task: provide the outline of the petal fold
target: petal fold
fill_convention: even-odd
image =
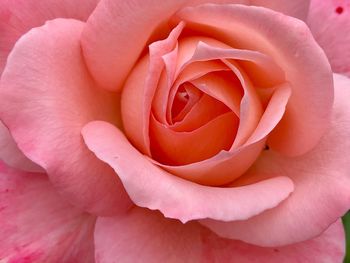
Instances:
[[[31,161],[25,156],[17,146],[16,142],[13,139],[6,126],[0,121],[0,160],[4,162],[8,165],[25,171],[34,172],[43,172],[44,170],[39,166]]]
[[[250,245],[243,242],[220,238],[195,222],[184,224],[174,220],[165,219],[160,213],[143,209],[135,208],[126,215],[121,217],[98,218],[95,233],[95,245],[96,249],[95,258],[98,263],[127,262],[139,263],[144,262],[167,262],[172,263],[183,262],[188,263],[197,262],[210,263],[214,262],[237,263],[254,263],[258,262],[279,263],[293,263],[297,262],[320,263],[337,263],[342,262],[345,250],[345,239],[343,227],[339,220],[320,236],[314,239],[284,247],[274,248],[267,248]]]
[[[94,262],[93,257],[93,234],[95,222],[95,218],[72,206],[63,200],[56,192],[44,174],[22,172],[10,168],[0,162],[0,235],[1,239],[0,248],[0,260],[3,262],[78,262],[76,263]]]
[[[85,141],[89,148],[102,160],[111,165],[121,179],[127,191],[131,198],[137,205],[155,210],[156,209],[160,210],[166,217],[175,218],[185,222],[195,219],[206,218],[210,218],[227,221],[245,219],[257,214],[265,210],[276,206],[283,200],[288,197],[293,190],[293,185],[292,181],[285,177],[277,177],[272,179],[248,186],[233,188],[224,188],[203,186],[184,180],[166,172],[150,162],[147,158],[138,152],[118,129],[112,125],[105,122],[96,121],[88,124],[84,127],[82,133]],[[130,162],[132,159],[132,166]]]
[[[290,158],[280,155],[273,151],[265,151],[251,169],[241,178],[232,185],[236,186],[247,185],[276,176],[287,176],[295,183],[295,189],[292,195],[278,206],[255,217],[244,221],[229,222],[229,223],[209,220],[203,223],[221,236],[234,239],[238,239],[253,244],[263,246],[281,246],[303,241],[315,237],[321,233],[340,217],[348,211],[350,202],[350,155],[349,151],[350,147],[349,135],[350,125],[350,112],[348,101],[350,94],[350,79],[344,76],[334,74],[335,86],[335,101],[331,127],[317,146],[310,152],[300,157]]]
[[[128,208],[130,204],[130,200],[117,177],[111,168],[99,160],[88,150],[83,141],[80,134],[82,126],[88,122],[97,119],[108,120],[117,124],[119,120],[118,96],[96,88],[87,71],[81,55],[80,38],[84,23],[74,19],[56,19],[30,31],[19,40],[10,55],[0,82],[0,118],[8,128],[21,151],[30,159],[45,169],[57,190],[70,202],[90,212],[99,214],[110,215]]]
[[[98,3],[98,0],[85,0],[83,6],[79,0],[63,0],[59,1],[53,0],[2,0],[0,7],[0,76],[6,63],[7,57],[16,42],[20,37],[31,29],[43,25],[46,21],[58,18],[72,18],[84,21],[88,18]]]
[[[236,48],[258,51],[271,57],[275,62],[285,73],[286,80],[290,83],[292,90],[291,96],[285,113],[281,121],[269,137],[271,147],[284,154],[295,156],[303,154],[315,147],[324,133],[329,127],[331,113],[333,101],[333,93],[332,72],[326,56],[313,38],[307,26],[302,21],[265,8],[240,5],[218,5],[208,4],[200,6],[184,8],[176,14],[175,22],[184,20],[189,28],[206,34]],[[285,32],[289,32],[286,36]]]

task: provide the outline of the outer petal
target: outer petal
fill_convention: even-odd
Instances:
[[[98,121],[89,123],[83,130],[84,139],[89,148],[102,160],[111,165],[115,170],[121,179],[127,191],[132,199],[137,205],[154,209],[158,209],[167,217],[175,218],[184,222],[195,219],[204,218],[213,218],[226,221],[244,219],[248,218],[269,208],[274,207],[283,200],[293,191],[293,183],[285,177],[280,177],[248,186],[236,188],[221,188],[202,186],[182,179],[170,174],[154,165],[136,150],[131,145],[117,128],[105,122]],[[261,200],[256,203],[256,199]],[[132,165],[129,164],[132,159]]]
[[[348,101],[350,97],[350,79],[335,74],[335,81],[336,93],[332,125],[330,129],[316,148],[311,152],[297,158],[287,158],[266,150],[254,167],[239,181],[234,185],[244,185],[275,176],[289,176],[295,184],[295,190],[292,195],[279,206],[246,221],[226,223],[214,221],[207,221],[203,223],[222,236],[240,240],[257,245],[270,246],[284,245],[302,241],[317,236],[349,209],[350,205],[350,142],[349,138],[350,122],[350,110]]]
[[[125,192],[119,180],[115,175],[112,169],[99,160],[87,149],[82,140],[80,133],[81,127],[86,123],[95,119],[103,119],[117,122],[118,106],[115,102],[115,95],[96,89],[86,70],[81,54],[79,40],[84,23],[76,20],[57,19],[49,22],[44,26],[32,30],[19,40],[9,57],[8,62],[0,83],[0,116],[8,128],[20,148],[26,156],[44,168],[48,173],[50,179],[58,189],[70,202],[94,213],[112,214],[128,206],[130,201]]]
[[[235,47],[256,50],[271,56],[285,72],[287,81],[291,84],[292,92],[285,115],[269,137],[269,144],[272,148],[289,155],[300,155],[310,150],[317,144],[321,137],[328,128],[333,98],[332,73],[327,59],[323,52],[313,38],[306,25],[301,21],[261,7],[248,7],[241,5],[208,5],[191,8],[184,8],[176,15],[179,21],[185,21],[189,27],[207,34]],[[286,36],[285,32],[289,32]]]
[[[83,6],[79,0],[59,0],[61,1],[53,0],[1,0],[0,9],[0,76],[5,65],[7,57],[16,42],[21,36],[32,28],[43,25],[45,21],[57,18],[73,18],[85,21],[91,13],[99,0],[84,0]]]
[[[285,14],[291,16],[293,16],[302,20],[305,20],[307,16],[310,4],[310,0],[292,0],[294,1],[288,0],[251,0],[249,4],[253,5],[266,7]]]
[[[99,218],[96,225],[95,236],[96,251],[95,256],[97,263],[128,262],[146,262],[155,263],[164,262],[175,263],[179,262],[190,263],[194,262],[209,263],[215,262],[236,263],[254,263],[258,262],[279,263],[293,263],[297,262],[310,263],[340,263],[343,259],[345,247],[345,240],[343,226],[339,220],[320,236],[312,240],[280,248],[264,248],[246,244],[242,242],[219,238],[214,234],[201,227],[196,223],[188,223],[184,225],[173,220],[165,219],[158,213],[136,208],[127,215],[121,217]]]
[[[310,28],[315,38],[324,50],[332,66],[333,72],[343,73],[350,77],[350,1],[346,0],[313,0],[311,3],[310,10],[307,21]]]
[[[0,160],[4,161],[6,164],[19,169],[32,172],[42,172],[43,170],[42,168],[28,159],[24,155],[18,148],[16,143],[13,139],[8,130],[6,126],[0,121]]]
[[[25,173],[10,169],[0,162],[0,236],[1,240],[0,247],[0,262],[7,262],[93,262],[93,234],[95,219],[66,203],[62,199],[55,191],[47,179],[43,174]]]
[[[134,0],[130,1],[118,0],[102,0],[87,22],[87,26],[82,37],[82,46],[88,67],[97,83],[108,89],[116,90],[120,90],[126,77],[150,39],[158,39],[162,38],[164,31],[168,31],[166,21],[174,13],[182,7],[186,5],[194,5],[208,2],[205,0],[165,0],[161,1],[155,0]],[[213,0],[210,2],[219,3],[247,3],[249,0]]]

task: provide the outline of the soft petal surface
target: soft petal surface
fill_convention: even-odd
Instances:
[[[87,64],[95,80],[102,86],[108,89],[117,90],[121,90],[123,82],[148,42],[152,39],[161,39],[164,33],[169,29],[166,22],[174,13],[184,6],[201,4],[207,2],[207,0],[176,0],[178,1],[168,0],[159,1],[155,0],[133,0],[129,1],[117,0],[101,0],[96,9],[88,20],[87,25],[82,37],[82,45]],[[213,0],[214,3],[248,3],[248,0]]]
[[[305,20],[307,16],[310,4],[310,0],[292,0],[294,1],[288,0],[251,0],[249,4],[253,5],[266,7],[285,14],[291,16],[293,16],[302,20]]]
[[[32,28],[43,25],[45,21],[57,18],[73,18],[85,21],[97,5],[98,0],[84,0],[83,6],[79,0],[59,0],[61,1],[53,0],[2,0],[0,6],[0,76],[5,65],[7,57],[16,42],[21,36]]]
[[[0,234],[1,238],[0,249],[0,261],[13,263],[22,262],[93,262],[93,250],[94,252],[93,235],[95,218],[73,207],[62,199],[55,191],[44,174],[19,172],[19,171],[11,169],[0,162]]]
[[[0,121],[0,160],[13,167],[26,171],[35,172],[40,172],[44,170],[41,167],[34,163],[24,156],[24,155],[18,148],[16,143],[13,139],[6,126]]]
[[[119,180],[115,175],[112,169],[99,160],[87,149],[82,140],[80,130],[85,123],[95,119],[103,119],[117,123],[119,111],[115,95],[99,90],[95,87],[87,72],[82,58],[79,40],[84,23],[73,19],[59,19],[48,22],[45,26],[33,29],[19,40],[10,55],[0,83],[0,115],[1,119],[9,129],[13,137],[26,156],[45,169],[54,185],[68,201],[93,213],[112,214],[129,206],[129,200]]]
[[[284,245],[302,241],[317,236],[349,209],[350,199],[350,143],[348,139],[350,127],[350,110],[348,101],[350,97],[350,80],[344,76],[334,75],[335,85],[335,102],[331,128],[322,139],[319,145],[311,152],[297,158],[286,158],[272,151],[265,151],[251,170],[247,173],[245,177],[236,182],[235,185],[244,185],[275,176],[288,176],[295,184],[295,189],[292,195],[277,207],[245,221],[227,223],[209,220],[202,222],[220,235],[258,245],[271,246]]]
[[[266,209],[274,207],[283,200],[293,191],[293,185],[291,181],[285,177],[278,177],[245,187],[233,188],[219,188],[203,186],[184,180],[166,172],[150,162],[147,158],[134,149],[122,133],[112,125],[105,122],[97,121],[90,123],[84,127],[82,132],[87,145],[99,158],[112,166],[121,179],[128,193],[133,201],[140,206],[160,210],[166,217],[175,218],[185,222],[195,219],[204,218],[214,218],[225,221],[248,218]],[[257,198],[261,202],[256,202]],[[230,200],[236,200],[234,203]]]
[[[307,22],[315,38],[324,50],[331,63],[333,71],[336,72],[345,74],[350,77],[350,0],[312,0],[308,17]]]
[[[271,57],[284,70],[286,78],[292,88],[292,93],[284,117],[269,137],[271,147],[283,153],[294,156],[302,154],[313,148],[318,142],[324,133],[329,127],[329,122],[333,100],[332,73],[327,59],[323,51],[316,43],[307,27],[302,21],[265,8],[257,7],[247,7],[243,5],[213,5],[209,4],[196,7],[185,8],[177,13],[177,20],[186,22],[188,27],[207,34],[237,48],[241,48],[259,51]]]
[[[242,242],[220,238],[196,223],[182,224],[178,221],[166,219],[159,213],[139,208],[136,208],[123,217],[98,218],[95,233],[95,245],[96,249],[95,256],[97,263],[128,262],[133,263],[144,262],[155,263],[164,262],[175,263],[179,262],[190,263],[196,262],[207,263],[217,262],[238,263],[255,263],[259,262],[278,263],[293,263],[297,262],[310,263],[340,263],[343,259],[345,247],[345,240],[343,226],[339,220],[320,236],[315,239],[292,245],[278,248],[266,248],[250,245]]]

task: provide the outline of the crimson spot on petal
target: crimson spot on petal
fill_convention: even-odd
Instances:
[[[339,6],[335,9],[335,12],[340,15],[341,14],[342,14],[344,10],[343,7]]]

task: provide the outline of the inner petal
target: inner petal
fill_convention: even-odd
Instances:
[[[232,111],[219,116],[198,129],[190,132],[180,132],[174,131],[169,127],[156,120],[152,114],[150,120],[150,133],[152,157],[161,163],[169,165],[180,165],[192,163],[204,160],[213,156],[220,152],[222,150],[229,150],[234,140],[238,125],[238,118]]]
[[[189,111],[182,119],[175,119],[174,124],[170,126],[174,131],[191,131],[196,129],[204,125],[211,120],[225,113],[231,111],[226,105],[212,97],[204,93],[199,100]]]
[[[174,100],[172,104],[171,115],[171,123],[173,123],[181,121],[193,107],[200,99],[203,93],[192,84],[187,82],[180,86],[175,96]]]

